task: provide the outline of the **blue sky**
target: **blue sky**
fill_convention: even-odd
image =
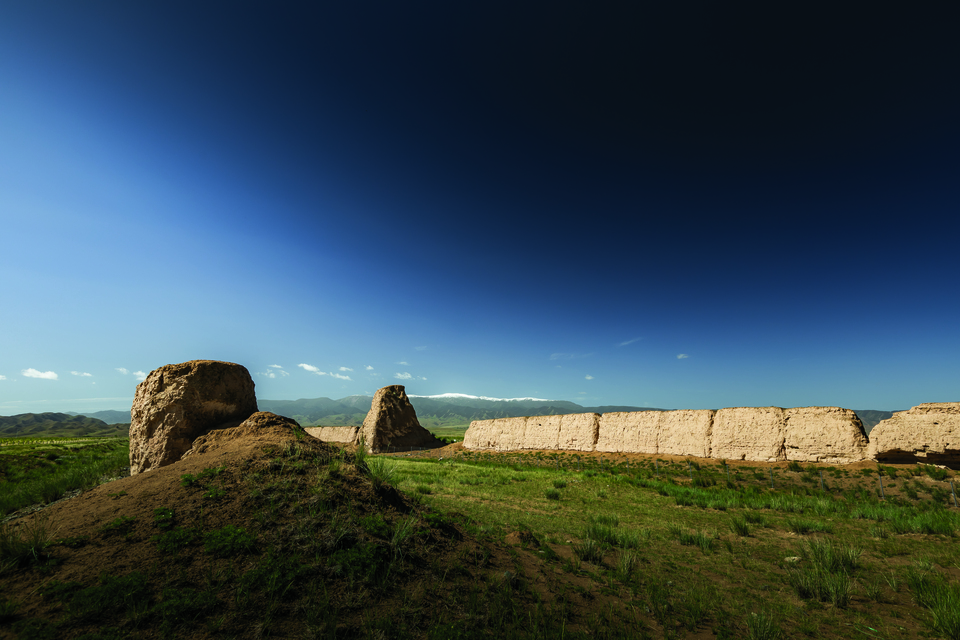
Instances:
[[[0,6],[0,413],[129,408],[139,377],[163,364],[202,358],[239,362],[252,371],[260,398],[342,397],[401,382],[411,394],[459,393],[675,408],[832,405],[901,410],[922,402],[960,400],[960,221],[960,88],[952,80],[960,50],[947,8],[888,9],[874,5],[654,4],[595,12],[575,5],[499,4],[284,3],[22,2]]]

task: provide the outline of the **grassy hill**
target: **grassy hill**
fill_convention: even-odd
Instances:
[[[305,638],[483,640],[493,638],[593,640],[637,639],[938,638],[960,640],[960,516],[948,498],[950,472],[922,465],[885,465],[886,501],[878,497],[876,464],[840,466],[690,461],[682,458],[539,452],[504,454],[464,451],[455,445],[428,453],[432,458],[366,456],[318,442],[290,428],[216,431],[191,457],[146,474],[115,480],[37,513],[0,525],[0,639]]]

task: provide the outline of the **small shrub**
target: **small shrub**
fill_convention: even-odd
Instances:
[[[879,539],[884,539],[888,538],[890,534],[888,530],[884,527],[880,525],[872,525],[870,528],[870,536]]]
[[[749,640],[778,640],[782,635],[780,622],[773,614],[762,612],[760,613],[751,613],[746,620]]]
[[[203,494],[204,499],[218,500],[226,495],[226,491],[222,487],[216,486],[210,486]]]
[[[198,486],[202,486],[203,481],[217,477],[226,469],[222,466],[220,467],[216,467],[206,468],[197,475],[187,474],[181,474],[181,485],[185,487]]]
[[[932,625],[935,631],[941,634],[949,640],[960,640],[960,585],[954,584],[941,584],[935,588],[928,598],[928,607],[932,615]]]
[[[591,524],[597,524],[612,527],[618,527],[620,523],[619,518],[615,515],[596,515],[589,517],[588,522]]]
[[[553,489],[547,489],[545,492],[545,496],[547,500],[559,501],[561,497],[560,491]]]
[[[367,467],[367,456],[368,458],[367,444],[363,435],[361,435],[358,440],[353,456],[354,460],[354,464],[361,472],[365,472]]]
[[[618,578],[624,582],[628,582],[631,578],[639,562],[639,554],[635,551],[628,549],[620,551],[618,556],[616,573]]]
[[[390,542],[394,555],[394,559],[400,559],[407,553],[407,545],[415,538],[417,530],[417,522],[416,518],[409,516],[398,520],[393,530]]]
[[[175,513],[172,509],[165,507],[154,509],[154,522],[157,527],[162,530],[166,530],[172,528],[174,524]]]
[[[376,513],[359,518],[360,526],[369,534],[373,536],[385,539],[391,537],[391,528],[380,513]]]
[[[157,544],[158,549],[165,554],[175,554],[185,547],[199,544],[202,539],[202,533],[199,529],[193,528],[185,529],[179,527],[155,536],[151,539]]]
[[[790,530],[799,535],[805,535],[812,532],[823,533],[832,533],[832,528],[829,524],[819,521],[807,519],[793,518],[787,518],[785,522]]]
[[[0,574],[6,566],[15,566],[40,565],[46,562],[50,557],[46,549],[53,544],[52,534],[46,515],[37,515],[32,521],[18,527],[9,522],[0,524]]]
[[[601,564],[603,557],[603,549],[601,543],[589,538],[587,538],[574,546],[574,552],[580,560],[597,564]]]
[[[207,553],[219,558],[234,556],[252,551],[256,543],[256,537],[242,528],[231,525],[227,525],[219,529],[214,530],[204,534],[204,548]]]
[[[790,471],[800,473],[804,471],[803,466],[796,461],[790,461],[787,466],[787,469]]]
[[[554,479],[552,485],[557,489],[562,489],[567,487],[567,483],[565,480],[559,479]]]
[[[397,471],[397,464],[385,457],[371,457],[366,462],[366,473],[375,489],[379,490],[383,486],[393,484]]]
[[[943,481],[948,477],[948,473],[947,469],[940,468],[933,465],[923,465],[923,472],[927,474],[931,479],[939,481]]]
[[[742,517],[733,517],[730,522],[730,527],[732,532],[741,537],[745,537],[750,535],[750,527],[746,519]]]
[[[12,600],[4,599],[0,599],[0,625],[15,619],[17,610],[19,609],[19,602]]]
[[[121,516],[107,523],[98,528],[105,535],[123,534],[124,536],[128,536],[131,532],[132,526],[136,519],[134,516]]]
[[[415,489],[418,493],[427,495],[432,494],[432,490],[429,486],[422,484],[418,484]]]

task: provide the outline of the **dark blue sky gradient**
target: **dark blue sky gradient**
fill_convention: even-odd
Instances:
[[[147,371],[168,362],[205,357],[239,361],[255,372],[261,398],[340,397],[404,380],[412,394],[456,392],[682,408],[777,404],[889,409],[958,398],[958,237],[960,110],[958,11],[948,3],[626,3],[599,8],[576,3],[321,3],[50,3],[0,8],[0,136],[0,217],[9,239],[0,267],[8,311],[0,311],[0,414],[103,397],[111,409],[132,397],[134,379],[116,369]],[[57,381],[23,376],[31,369],[59,372]],[[269,364],[279,364],[291,375],[269,378]],[[296,366],[317,365],[325,377]]]

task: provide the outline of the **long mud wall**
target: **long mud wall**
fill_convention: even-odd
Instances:
[[[794,461],[846,464],[867,459],[869,443],[862,423],[853,411],[836,407],[814,407],[794,408],[764,407],[708,410],[650,411],[509,418],[472,422],[465,435],[463,446],[468,449],[482,449],[499,451],[533,449],[659,454],[756,461]]]
[[[306,427],[305,431],[310,435],[326,442],[341,443],[349,444],[354,442],[357,438],[359,428],[348,426],[330,426],[328,427]]]

